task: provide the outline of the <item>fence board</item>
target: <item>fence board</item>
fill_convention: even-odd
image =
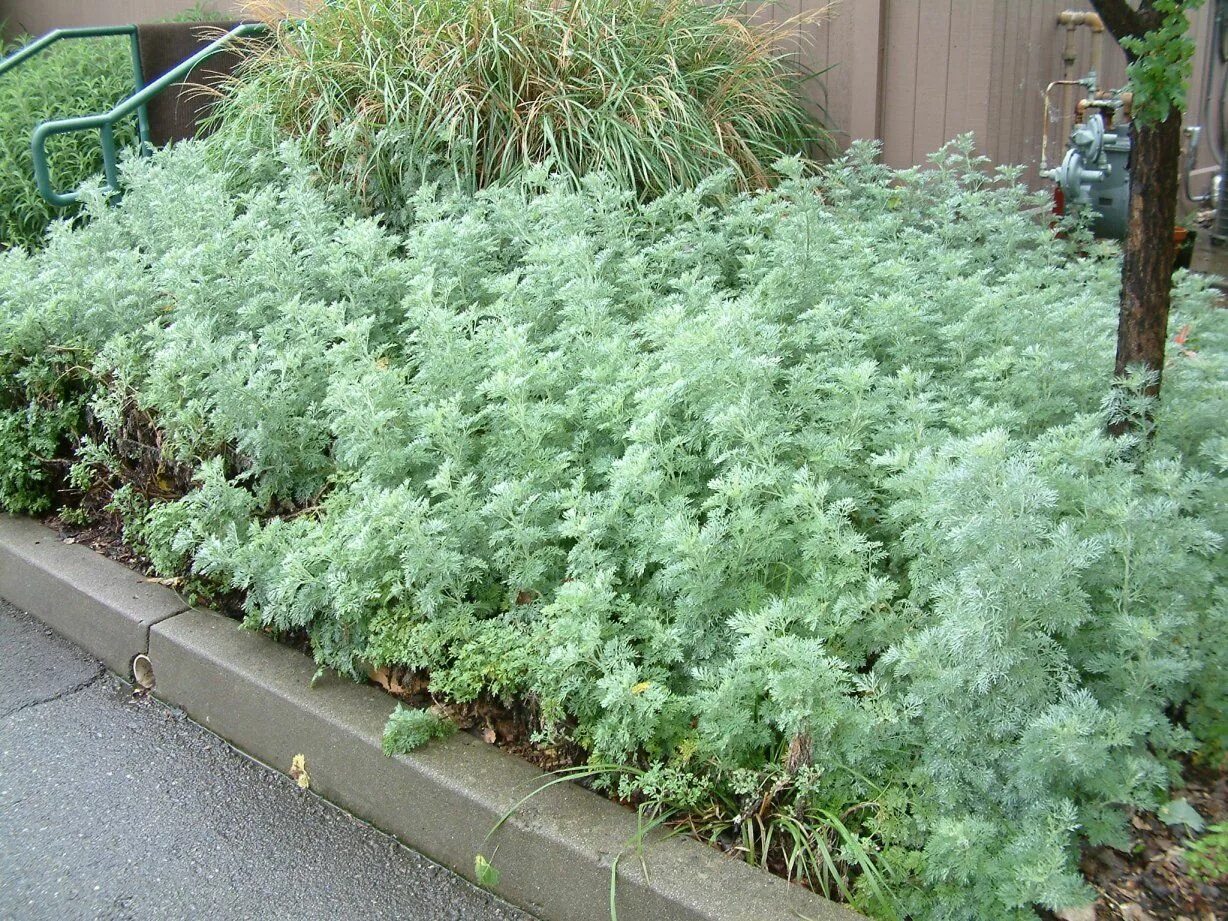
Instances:
[[[883,155],[885,160],[893,165],[906,165],[912,162],[912,145],[918,99],[916,89],[919,48],[917,38],[921,15],[921,0],[893,0],[888,4],[885,24],[886,34],[886,57],[884,63],[882,106]]]
[[[945,141],[945,114],[949,99],[946,93],[950,68],[951,8],[949,0],[927,0],[920,5],[916,38],[917,57],[915,83],[915,110],[908,162],[916,162],[924,158],[927,153],[936,149]]]

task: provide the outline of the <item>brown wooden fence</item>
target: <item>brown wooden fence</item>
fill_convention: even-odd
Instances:
[[[1042,94],[1047,83],[1061,76],[1065,33],[1056,20],[1062,9],[1091,9],[1079,0],[834,0],[828,20],[798,44],[804,65],[824,74],[810,89],[814,104],[822,106],[839,139],[881,137],[886,161],[895,167],[924,162],[925,156],[959,133],[974,132],[983,152],[998,162],[1026,164],[1032,181],[1041,154]],[[185,0],[0,0],[0,19],[8,20],[8,31],[23,30],[38,34],[57,26],[142,21],[168,16],[192,5]],[[780,22],[829,4],[830,0],[747,0],[747,11],[754,17]],[[1124,58],[1110,37],[1103,37],[1105,85],[1124,83]],[[1083,30],[1079,45],[1078,75],[1090,67],[1090,34]],[[1201,49],[1212,6],[1208,3],[1197,13],[1196,33]],[[1202,54],[1200,50],[1191,97],[1194,117],[1201,94]],[[230,13],[242,12],[243,0],[214,0],[213,8]],[[1051,142],[1059,153],[1064,141],[1054,129]],[[1205,149],[1199,164],[1211,163]]]
[[[922,162],[928,154],[957,134],[973,131],[983,152],[997,162],[1024,164],[1035,182],[1044,126],[1043,91],[1050,82],[1061,77],[1066,28],[1058,26],[1058,14],[1065,9],[1090,10],[1090,4],[1073,0],[844,0],[835,7],[825,35],[807,56],[808,66],[827,69],[822,98],[832,123],[844,138],[881,137],[887,163],[900,167]],[[1102,86],[1119,86],[1125,83],[1125,57],[1107,34],[1100,39],[1103,49]],[[1198,12],[1194,30],[1200,48],[1191,95],[1194,116],[1201,96],[1205,34],[1211,15],[1209,3]],[[1080,77],[1091,67],[1091,32],[1080,29],[1076,73]],[[1057,125],[1051,126],[1051,149],[1059,156],[1065,143]],[[1212,162],[1204,148],[1200,165]],[[778,7],[778,16],[787,14],[787,7]]]

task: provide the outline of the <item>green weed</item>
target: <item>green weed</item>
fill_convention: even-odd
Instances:
[[[1228,878],[1228,822],[1210,826],[1205,833],[1186,848],[1184,856],[1192,876],[1206,882],[1214,882]]]
[[[406,754],[435,740],[445,738],[456,732],[455,725],[431,710],[407,708],[399,703],[387,722],[382,739],[382,747],[385,755]]]
[[[63,41],[0,77],[0,248],[16,246],[34,247],[41,245],[48,222],[75,214],[76,208],[59,209],[42,199],[34,185],[30,135],[40,121],[106,112],[133,90],[132,68],[127,37]],[[48,150],[52,181],[57,190],[74,188],[102,170],[101,146],[96,132],[77,132],[49,139]],[[121,148],[136,143],[135,116],[116,126],[116,143]],[[14,51],[28,39],[20,39],[2,52]]]

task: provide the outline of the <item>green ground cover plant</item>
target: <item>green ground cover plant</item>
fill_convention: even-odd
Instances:
[[[382,740],[382,748],[386,755],[404,754],[421,747],[434,740],[445,738],[456,732],[456,726],[431,710],[408,708],[398,704],[385,728]]]
[[[41,197],[34,186],[30,135],[39,121],[107,111],[132,90],[132,67],[127,37],[66,41],[0,77],[0,247],[40,246],[49,223],[57,217],[72,215],[73,211],[54,207]],[[82,132],[53,138],[47,146],[53,183],[57,189],[74,187],[102,170],[102,156],[96,132]],[[116,126],[116,143],[122,146],[136,143],[135,118]],[[29,39],[20,39],[9,47],[0,47],[0,54],[9,54]]]
[[[1211,882],[1228,878],[1228,823],[1220,823],[1209,828],[1206,835],[1193,842],[1186,850],[1186,860],[1191,874],[1197,879]]]
[[[406,202],[398,233],[354,213],[293,144],[256,154],[220,137],[127,165],[121,205],[91,199],[83,226],[56,225],[44,252],[0,254],[0,503],[17,512],[107,501],[160,570],[242,593],[252,627],[308,635],[320,665],[357,677],[380,665],[424,671],[440,704],[495,697],[530,711],[541,742],[579,745],[594,776],[650,812],[886,919],[1020,919],[1091,898],[1076,864],[1080,846],[1124,840],[1127,809],[1158,807],[1177,774],[1177,753],[1223,742],[1228,606],[1221,536],[1228,523],[1228,317],[1201,280],[1182,276],[1172,328],[1180,330],[1151,432],[1129,440],[1105,436],[1106,416],[1141,408],[1110,397],[1119,262],[1112,248],[1052,235],[1041,202],[955,145],[926,170],[889,171],[863,145],[813,178],[786,161],[775,191],[738,194],[734,175],[643,201],[636,190],[596,174],[577,181],[540,170],[475,194],[424,184]]]
[[[716,170],[731,168],[740,187],[763,187],[775,179],[778,158],[823,148],[828,136],[800,100],[801,73],[792,54],[819,14],[773,27],[749,23],[740,4],[689,0],[584,0],[563,4],[537,0],[433,0],[413,4],[391,0],[343,0],[317,10],[302,22],[272,22],[277,37],[271,46],[259,45],[221,112],[228,131],[266,143],[288,136],[305,140],[313,158],[330,175],[342,179],[369,207],[395,215],[406,195],[422,180],[445,177],[470,190],[513,178],[545,162],[563,175],[577,177],[597,170],[649,195],[680,186],[692,187]]]

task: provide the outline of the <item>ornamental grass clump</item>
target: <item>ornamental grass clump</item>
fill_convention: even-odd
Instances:
[[[556,751],[583,751],[579,772],[660,819],[887,920],[1036,921],[1038,911],[1090,903],[1078,856],[1087,845],[1126,846],[1130,811],[1160,806],[1187,750],[1217,758],[1228,697],[1228,579],[1221,536],[1228,528],[1228,318],[1204,280],[1181,277],[1173,310],[1174,345],[1150,436],[1126,443],[1107,436],[1120,264],[1113,247],[1054,236],[1047,204],[954,145],[927,170],[889,171],[862,145],[809,179],[795,164],[772,192],[739,195],[716,180],[643,203],[636,191],[594,174],[576,185],[544,170],[474,195],[424,186],[407,202],[401,234],[347,210],[294,147],[213,158],[218,138],[127,164],[122,203],[93,198],[82,226],[57,225],[44,252],[0,255],[0,500],[8,509],[109,506],[166,578],[190,577],[241,600],[250,626],[309,640],[320,665],[360,679],[375,668],[413,670],[436,707],[503,702]],[[404,743],[420,741],[431,717],[400,716]]]
[[[276,22],[272,47],[261,46],[236,80],[222,111],[227,131],[260,139],[301,138],[327,175],[345,182],[370,209],[395,211],[404,195],[424,179],[446,178],[471,191],[517,177],[541,163],[571,179],[599,171],[648,196],[676,187],[692,187],[716,171],[732,169],[740,187],[765,187],[778,178],[774,164],[780,157],[817,152],[827,135],[798,97],[802,76],[791,54],[821,13],[771,28],[748,20],[737,3],[693,0],[341,0],[315,10],[302,22]]]

